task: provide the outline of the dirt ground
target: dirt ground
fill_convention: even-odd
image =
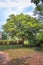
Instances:
[[[26,57],[25,55],[20,57],[11,59],[9,55],[7,53],[3,52],[0,51],[0,65],[43,65],[43,53],[39,52],[40,53],[35,52],[37,53],[28,54]]]

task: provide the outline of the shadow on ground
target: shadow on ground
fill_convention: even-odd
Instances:
[[[39,54],[41,53],[35,53],[33,54],[32,54],[26,57],[23,57],[10,60],[7,64],[8,65],[43,65],[43,53]]]
[[[8,65],[28,65],[30,64],[26,62],[26,59],[28,59],[32,57],[28,57],[24,58],[23,57],[19,58],[13,59],[6,64]]]

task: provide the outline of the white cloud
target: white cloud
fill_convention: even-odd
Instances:
[[[31,0],[15,0],[17,1],[6,0],[6,2],[0,2],[0,7],[4,7],[8,8],[8,12],[17,14],[22,12],[25,7],[33,6],[34,9],[35,5],[34,4],[29,1]],[[16,11],[15,9],[16,7]]]
[[[5,2],[0,2],[0,8],[5,7],[6,7],[5,4]]]
[[[7,22],[0,22],[1,25],[0,26],[6,23]]]
[[[0,12],[2,14],[3,17],[2,19],[4,19],[4,21],[3,22],[0,22],[1,25],[0,25],[0,28],[2,27],[3,24],[5,24],[6,22],[4,22],[6,18],[7,19],[8,16],[11,14],[20,14],[20,13],[24,13],[23,11],[23,9],[25,9],[26,7],[29,7],[32,6],[33,8],[35,8],[35,5],[33,3],[30,2],[31,0],[5,0],[5,1],[2,1],[0,2],[0,11],[1,9],[5,8],[5,10],[2,10],[2,12]],[[33,16],[33,11],[30,11],[30,12],[25,12],[25,14],[28,14],[30,15]],[[2,13],[2,12],[4,13],[4,17]],[[1,30],[1,29],[0,29]]]

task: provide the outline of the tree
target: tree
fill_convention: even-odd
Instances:
[[[11,16],[7,19],[7,23],[3,25],[3,30],[11,36],[11,38],[18,37],[20,39],[21,37],[24,43],[25,38],[26,38],[31,41],[33,42],[37,39],[35,37],[38,31],[40,30],[41,26],[40,22],[38,21],[34,18],[28,15],[21,14],[19,15],[14,16],[16,15],[9,15]]]
[[[40,1],[43,3],[43,0],[31,0],[31,2],[32,2],[37,5],[41,2]]]
[[[43,21],[43,0],[31,0],[31,3],[32,1],[35,5],[36,4],[35,10],[34,11],[34,15],[38,15],[38,19],[39,21]]]
[[[30,1],[37,5],[40,1],[41,0],[32,0]]]
[[[40,23],[41,21],[41,28],[39,32],[36,36],[37,36],[38,44],[36,45],[40,46],[41,46],[41,45],[43,42],[43,0],[30,0],[35,4],[36,4],[35,10],[34,11],[34,15],[37,15],[37,19],[38,19]]]

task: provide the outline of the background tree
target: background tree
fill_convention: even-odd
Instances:
[[[35,5],[36,4],[35,10],[34,11],[34,15],[37,15],[39,20],[39,21],[43,21],[43,0],[31,0],[31,3],[32,1]]]
[[[37,15],[37,17],[39,21],[40,23],[41,21],[41,29],[38,34],[37,37],[37,38],[39,42],[39,43],[43,43],[43,0],[31,0],[31,3],[32,1],[35,5],[36,4],[35,10],[34,11],[34,15]]]
[[[2,34],[2,40],[7,40],[7,35],[4,31]]]

